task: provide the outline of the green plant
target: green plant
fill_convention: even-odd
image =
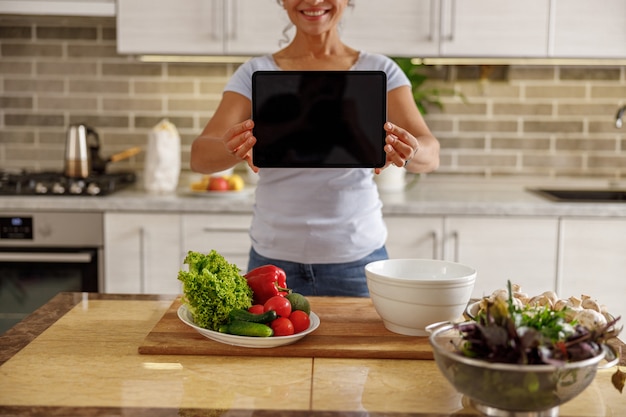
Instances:
[[[426,87],[425,83],[428,79],[427,75],[423,73],[425,65],[421,64],[414,64],[411,58],[392,58],[407,76],[412,84],[412,91],[415,102],[418,108],[422,114],[427,114],[429,107],[435,106],[440,109],[445,108],[440,99],[441,95],[459,96],[464,99],[463,95],[451,89],[443,89],[435,87]]]

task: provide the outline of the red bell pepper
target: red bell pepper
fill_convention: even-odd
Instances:
[[[286,274],[284,270],[274,265],[263,265],[252,270],[244,275],[253,293],[253,304],[264,304],[270,298],[277,295],[281,296],[285,296],[291,292],[286,283]]]

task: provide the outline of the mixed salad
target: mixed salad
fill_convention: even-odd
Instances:
[[[456,348],[459,353],[465,356],[493,362],[521,364],[545,364],[560,365],[593,357],[601,353],[608,341],[617,337],[622,329],[617,324],[621,317],[614,318],[609,315],[595,316],[597,320],[589,321],[585,319],[587,313],[578,314],[584,310],[565,307],[558,309],[549,303],[542,304],[521,304],[515,301],[514,291],[509,281],[506,296],[489,297],[481,301],[481,307],[473,320],[456,324],[463,338]],[[612,379],[615,387],[622,393],[626,375],[618,368]],[[616,355],[613,349],[607,349],[607,355]]]

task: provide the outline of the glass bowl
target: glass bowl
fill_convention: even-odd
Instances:
[[[547,365],[528,365],[487,362],[483,360],[469,358],[457,353],[456,347],[462,340],[460,333],[449,323],[441,323],[429,326],[429,341],[433,349],[434,357],[438,367],[447,380],[461,393],[468,397],[474,407],[487,416],[523,417],[539,417],[558,416],[558,407],[581,393],[593,380],[599,367],[613,367],[619,360],[609,346],[604,346],[603,352],[596,356],[585,360],[567,363],[563,366]],[[611,358],[611,362],[602,362],[605,357]]]

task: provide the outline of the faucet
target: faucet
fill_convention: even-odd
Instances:
[[[617,113],[616,118],[615,124],[616,128],[621,128],[623,125],[623,120],[622,120],[624,113],[626,110],[626,106],[624,106],[620,108]]]

